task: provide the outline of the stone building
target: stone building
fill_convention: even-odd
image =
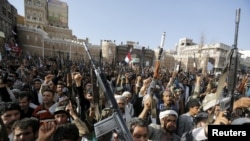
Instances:
[[[250,50],[243,50],[245,51],[241,50],[239,51],[242,55],[242,56],[240,60],[240,65],[242,69],[242,70],[247,71],[249,71],[250,73]]]
[[[65,58],[69,57],[69,59],[75,60],[79,59],[84,58],[85,51],[83,46],[83,42],[89,43],[88,42],[88,40],[74,40],[59,38],[53,37],[49,37],[47,32],[46,32],[40,28],[32,27],[28,27],[25,25],[18,25],[18,29],[19,35],[18,37],[21,45],[23,48],[23,53],[34,55],[55,57],[56,56]]]
[[[11,43],[13,44],[17,42],[16,39],[17,30],[16,32],[17,14],[17,9],[12,5],[7,1],[9,0],[0,0],[0,51],[2,54],[5,50],[5,47],[8,46],[9,43]]]
[[[31,1],[24,1],[25,9],[25,18],[19,17],[18,20],[18,24],[17,29],[19,33],[18,38],[20,42],[20,46],[22,47],[23,52],[31,55],[50,56],[55,56],[64,58],[68,58],[74,60],[83,59],[87,57],[85,53],[86,53],[83,46],[83,42],[89,45],[88,39],[79,39],[74,35],[72,34],[72,30],[68,28],[68,8],[67,3],[57,0],[49,0],[51,1],[43,0],[35,0]]]
[[[117,52],[115,41],[114,42],[110,40],[101,40],[101,48],[103,57],[103,61],[107,63],[112,63],[112,61],[116,60],[116,56]]]
[[[160,61],[162,68],[170,70],[173,70],[175,67],[177,62],[174,56],[177,53],[169,50],[163,50],[160,60]],[[160,48],[158,48],[154,50],[154,57],[155,55],[154,59],[157,60],[159,55]]]
[[[154,55],[154,51],[152,50],[141,46],[141,47],[136,43],[132,41],[127,41],[126,44],[120,43],[122,44],[117,45],[116,46],[115,41],[108,40],[105,40],[101,41],[101,46],[103,54],[104,61],[105,61],[108,63],[112,63],[113,60],[116,64],[123,61],[130,50],[130,49],[132,50],[131,53],[132,60],[131,61],[135,64],[139,65],[139,66],[143,65],[144,66],[148,66],[153,64]],[[144,52],[142,52],[142,48],[144,48]]]
[[[182,65],[181,65],[183,70],[191,69],[194,67],[194,63],[195,63],[197,68],[200,69],[206,69],[209,61],[215,68],[217,68],[224,67],[226,64],[227,55],[232,47],[229,46],[222,43],[206,44],[198,44],[193,42],[192,39],[185,38],[181,38],[176,46],[177,51],[177,55],[175,55],[176,60],[181,61]]]

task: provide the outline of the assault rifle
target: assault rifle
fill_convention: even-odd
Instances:
[[[153,79],[157,79],[159,74],[161,58],[163,50],[164,43],[165,39],[165,32],[163,32],[160,45],[159,54],[157,59],[155,63],[155,65]],[[157,118],[157,114],[156,110],[157,104],[155,100],[154,98],[153,100],[154,91],[155,87],[150,87],[150,89],[151,89],[149,93],[152,100],[151,109],[151,115],[153,118]]]
[[[230,60],[228,67],[228,74],[227,79],[229,96],[231,97],[230,104],[230,106],[228,110],[229,113],[232,113],[233,109],[233,104],[237,95],[237,93],[235,91],[237,80],[238,56],[237,42],[238,36],[238,30],[240,18],[240,9],[237,9],[236,12],[236,17],[235,22],[236,26],[235,27],[235,31],[234,42],[233,47],[229,55],[229,62]],[[228,117],[230,117],[229,115]],[[223,110],[223,107],[222,108]]]
[[[158,60],[160,60],[162,55],[164,43],[165,39],[165,34],[167,33],[163,32],[161,40],[160,49],[158,57]]]
[[[101,106],[99,102],[100,102],[99,87],[97,80],[97,78],[95,76],[95,72],[94,68],[91,68],[90,71],[91,82],[92,84],[91,90],[90,90],[92,95],[94,99],[95,115],[98,120],[99,116],[100,112],[99,114],[100,106]],[[102,65],[103,67],[102,62],[102,50],[100,50],[100,54],[98,55],[100,55],[99,62],[99,69],[102,69],[103,68]]]
[[[109,117],[94,124],[94,126],[95,134],[97,138],[110,132],[114,130],[116,130],[119,135],[124,138],[124,140],[128,141],[132,141],[133,140],[130,131],[129,131],[124,119],[123,120],[122,115],[117,103],[112,92],[108,83],[105,75],[102,71],[97,69],[95,65],[88,49],[88,48],[84,42],[83,44],[91,62],[97,78],[99,85],[103,90],[106,98],[110,106],[110,109],[114,110],[112,116]]]

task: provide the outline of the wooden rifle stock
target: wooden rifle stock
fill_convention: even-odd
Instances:
[[[245,86],[248,81],[248,76],[249,78],[248,74],[241,82],[238,88],[237,89],[240,94],[243,94],[244,92]]]

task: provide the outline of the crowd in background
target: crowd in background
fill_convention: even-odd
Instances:
[[[236,84],[234,94],[238,96],[234,100],[233,105],[230,105],[231,100],[229,96],[230,92],[227,87],[227,79],[223,80],[220,76],[215,76],[196,69],[185,71],[181,69],[177,70],[173,68],[162,68],[157,60],[154,66],[141,68],[140,65],[127,64],[121,61],[116,64],[95,62],[98,67],[100,72],[105,75],[106,80],[110,88],[130,132],[134,141],[145,140],[180,141],[207,140],[207,125],[212,124],[243,124],[250,123],[249,115],[250,117],[249,109],[250,105],[249,72],[239,72],[235,80]],[[0,66],[0,104],[1,124],[0,141],[50,141],[61,141],[67,139],[71,141],[83,140],[93,140],[110,141],[123,140],[121,135],[118,130],[114,130],[99,137],[96,136],[95,131],[94,124],[112,115],[114,111],[110,106],[109,99],[97,82],[96,78],[91,62],[82,60],[80,61],[74,61],[57,57],[50,57],[32,56],[24,54],[17,55],[10,52],[2,55]]]

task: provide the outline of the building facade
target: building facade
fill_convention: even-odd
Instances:
[[[176,47],[177,49],[177,53],[175,56],[176,60],[181,61],[182,66],[181,64],[183,70],[186,70],[194,68],[194,66],[198,68],[199,69],[207,69],[209,63],[213,65],[213,67],[217,68],[221,68],[225,66],[227,62],[227,60],[228,54],[231,49],[231,47],[222,43],[206,44],[197,44],[192,41],[192,39],[185,38],[181,38],[183,39],[180,39]]]
[[[17,15],[17,9],[12,5],[7,1],[9,0],[0,0],[0,51],[3,52],[5,51],[5,47],[9,46],[8,43],[12,43],[13,44],[17,42],[16,39],[17,35],[16,31]]]

